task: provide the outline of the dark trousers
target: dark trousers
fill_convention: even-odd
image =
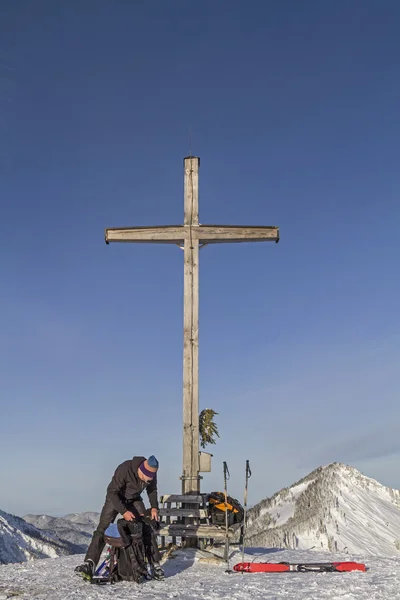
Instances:
[[[105,546],[104,534],[109,525],[113,522],[119,513],[107,499],[100,514],[99,524],[94,532],[84,560],[92,559],[95,565],[99,562],[101,554]],[[158,548],[157,540],[153,530],[149,525],[143,522],[143,538],[146,550],[146,554],[148,561],[152,564],[159,562],[161,557]],[[131,509],[134,515],[139,516],[145,514],[146,510],[143,501],[136,501]]]

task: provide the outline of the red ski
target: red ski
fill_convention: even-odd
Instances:
[[[263,562],[265,563],[248,562],[244,563],[238,563],[232,568],[238,572],[247,572],[251,573],[260,572],[335,572],[362,571],[366,572],[366,565],[362,563],[350,562],[338,562],[316,563],[286,563],[288,562],[275,563]]]

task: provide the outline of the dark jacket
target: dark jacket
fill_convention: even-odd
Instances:
[[[142,492],[146,490],[149,500],[151,508],[158,508],[157,474],[151,482],[147,483],[140,479],[137,472],[139,465],[147,458],[139,456],[135,456],[119,465],[115,471],[111,481],[107,488],[106,499],[110,501],[114,507],[122,515],[128,510],[132,510],[133,502],[140,500]]]

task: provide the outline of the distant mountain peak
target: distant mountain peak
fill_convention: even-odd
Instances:
[[[55,535],[59,538],[67,541],[75,546],[77,551],[82,553],[86,551],[91,539],[93,531],[96,529],[99,519],[99,513],[95,512],[85,512],[81,513],[72,513],[62,517],[55,517],[43,514],[36,515],[32,514],[26,514],[23,519],[46,533]]]
[[[289,487],[284,488],[269,498],[263,500],[249,510],[248,529],[246,539],[247,545],[306,549],[311,547],[321,550],[397,555],[400,550],[400,491],[391,489],[364,475],[353,467],[341,463],[335,462],[316,469]]]
[[[22,562],[36,558],[52,558],[77,552],[77,546],[59,538],[54,533],[43,531],[19,517],[0,510],[0,564],[16,562]]]

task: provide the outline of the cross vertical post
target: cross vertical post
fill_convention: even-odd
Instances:
[[[275,226],[251,226],[211,225],[199,224],[199,169],[200,161],[198,157],[189,156],[184,159],[184,225],[119,227],[105,229],[105,243],[150,243],[179,245],[184,251],[184,295],[183,376],[183,443],[182,494],[188,496],[198,495],[200,491],[199,412],[199,250],[202,246],[212,244],[254,242],[279,242],[279,228]],[[184,516],[185,523],[194,525],[196,532],[198,527],[190,516]],[[185,503],[187,508],[193,508],[190,503]]]
[[[194,234],[194,228],[198,228],[198,208],[199,158],[190,156],[184,159],[184,224],[187,228],[188,233],[184,241],[184,330],[183,353],[183,459],[182,494],[195,494],[200,492],[199,463],[199,364],[198,360],[199,316],[199,239]]]

